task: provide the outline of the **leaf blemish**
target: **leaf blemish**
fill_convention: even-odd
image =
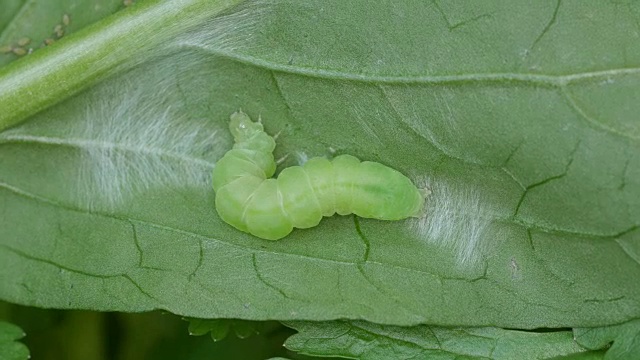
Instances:
[[[518,277],[519,269],[518,263],[516,262],[515,258],[511,258],[510,263],[510,270],[512,275],[512,279]]]

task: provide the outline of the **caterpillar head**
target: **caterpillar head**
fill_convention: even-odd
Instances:
[[[248,140],[252,138],[256,135],[264,131],[262,124],[252,121],[249,116],[240,110],[231,115],[230,120],[229,128],[234,138],[235,142],[243,142]]]

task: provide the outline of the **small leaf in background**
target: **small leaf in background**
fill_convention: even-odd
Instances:
[[[541,332],[510,330],[495,328],[445,328],[429,326],[402,327],[378,325],[360,321],[337,321],[320,323],[310,322],[289,322],[285,324],[299,331],[284,343],[287,348],[307,355],[334,356],[365,360],[402,359],[511,359],[546,359],[580,353],[588,351],[574,342],[571,331],[562,330]]]
[[[24,337],[25,333],[17,326],[8,322],[0,321],[0,359],[7,360],[24,360],[29,359],[29,350],[25,345],[18,341]]]
[[[270,324],[263,322],[242,320],[236,319],[200,319],[188,318],[189,324],[188,330],[190,335],[199,336],[209,333],[214,341],[218,341],[223,339],[232,331],[239,339],[244,339],[262,332]]]
[[[596,328],[582,328],[574,329],[574,333],[577,343],[589,349],[601,349],[610,347],[606,353],[605,360],[632,359],[636,359],[640,358],[640,319],[636,319],[622,324]]]
[[[586,351],[588,352],[578,353],[572,354],[564,356],[559,356],[547,360],[600,360],[604,359],[605,355],[605,351]]]

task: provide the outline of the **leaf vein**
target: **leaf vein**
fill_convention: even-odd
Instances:
[[[142,145],[132,145],[106,141],[79,139],[77,138],[70,138],[66,139],[47,136],[41,136],[14,134],[4,134],[0,136],[0,144],[5,143],[33,143],[56,146],[66,146],[87,151],[91,149],[116,150],[150,156],[171,158],[186,163],[211,169],[216,165],[209,161],[192,157],[179,153]]]
[[[362,73],[354,74],[342,71],[322,69],[295,65],[283,64],[257,58],[252,56],[224,51],[216,51],[193,45],[184,45],[183,47],[201,51],[240,62],[245,64],[278,72],[334,80],[343,80],[369,83],[390,84],[426,84],[430,85],[485,82],[490,83],[503,83],[526,84],[538,86],[557,87],[562,87],[574,82],[586,80],[626,75],[640,75],[640,67],[617,68],[611,69],[554,75],[550,74],[518,73],[478,73],[447,75],[386,76]]]

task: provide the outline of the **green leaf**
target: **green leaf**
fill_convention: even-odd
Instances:
[[[640,354],[640,320],[636,320],[625,323],[598,328],[584,328],[574,329],[575,338],[578,343],[586,348],[596,350],[610,347],[607,351],[604,358],[608,360],[619,359],[636,359]]]
[[[20,328],[13,324],[6,322],[0,321],[0,358],[7,360],[24,360],[29,359],[29,351],[27,347],[18,341],[26,335]]]
[[[162,2],[170,11],[156,18],[157,1],[115,15],[60,41],[58,50],[46,49],[2,68],[0,76],[0,106],[5,125],[27,121],[0,133],[0,260],[7,270],[0,273],[0,299],[42,307],[127,311],[165,310],[189,317],[294,320],[359,319],[393,325],[491,326],[523,329],[606,326],[640,317],[640,234],[640,140],[638,89],[640,42],[634,15],[640,5],[593,1],[546,3],[491,1],[472,3],[408,1],[255,1],[226,11],[199,1]],[[282,166],[290,166],[307,157],[346,153],[394,167],[431,189],[426,219],[394,223],[335,216],[277,242],[262,241],[236,230],[217,218],[209,177],[212,166],[231,146],[227,117],[239,108],[262,120],[269,134],[279,133],[276,157],[290,155]],[[79,49],[96,51],[78,59],[71,55]],[[95,66],[95,55],[114,54]],[[42,66],[52,60],[61,68]]]
[[[529,332],[491,328],[444,328],[428,326],[418,326],[408,328],[378,325],[360,321],[335,321],[322,323],[304,322],[286,323],[300,332],[288,339],[285,343],[286,348],[308,355],[329,356],[337,356],[354,359],[523,359],[545,359],[582,352],[586,350],[574,342],[571,331]]]

